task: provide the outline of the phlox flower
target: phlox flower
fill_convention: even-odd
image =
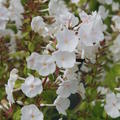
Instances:
[[[52,16],[57,16],[64,13],[65,12],[69,10],[67,9],[65,4],[64,4],[63,0],[50,0],[48,7],[49,7],[49,14]]]
[[[40,16],[35,16],[37,17],[32,18],[31,27],[33,31],[38,33],[41,34],[43,33],[45,29],[43,28],[45,28],[45,24],[42,17]]]
[[[0,6],[0,30],[5,30],[7,22],[8,22],[9,18],[9,12],[7,8],[1,5]]]
[[[53,53],[53,56],[55,60],[58,67],[63,68],[72,68],[74,65],[76,61],[76,58],[75,53],[71,52],[63,51],[57,51]]]
[[[21,89],[22,91],[26,96],[31,98],[36,96],[36,95],[41,93],[43,90],[42,83],[40,79],[35,77],[31,75],[30,76],[26,78],[25,83],[22,84]]]
[[[29,69],[36,70],[37,65],[36,64],[37,60],[38,60],[40,55],[36,52],[33,52],[30,56],[26,58],[27,64],[27,66]]]
[[[27,62],[27,66],[29,69],[36,70],[38,71],[40,75],[45,76],[49,75],[50,74],[54,73],[54,72],[56,68],[53,57],[50,55],[41,55],[35,52],[33,52],[29,57],[28,56],[26,60]]]
[[[111,53],[112,52],[114,62],[115,61],[119,61],[120,59],[120,33],[114,41],[113,40],[113,44],[110,48]]]
[[[31,105],[27,105],[22,108],[21,110],[22,116],[21,115],[21,120],[43,120],[43,113],[38,109],[36,105],[32,104]]]
[[[79,56],[81,56],[82,57],[82,55],[83,55],[83,58],[88,58],[92,63],[95,63],[96,60],[96,53],[98,52],[98,49],[100,45],[99,44],[97,44],[93,46],[88,46],[84,44],[81,41],[78,42],[77,50],[78,50],[78,54],[79,54]],[[83,53],[83,54],[82,54]]]
[[[78,75],[76,73],[78,70],[78,66],[76,64],[74,67],[67,69],[65,69],[63,77],[69,79],[67,80],[71,79],[74,80],[75,78],[76,80]]]
[[[54,102],[54,106],[55,105],[57,110],[60,114],[67,115],[66,111],[70,105],[70,100],[67,98],[63,98],[58,96]]]
[[[7,95],[7,99],[9,102],[9,104],[13,104],[15,102],[13,96],[13,88],[10,87],[12,86],[6,85],[5,86],[5,90]]]
[[[76,80],[67,80],[63,81],[62,83],[60,83],[58,88],[56,92],[60,97],[67,98],[68,97],[72,94],[73,94],[77,93],[78,87],[78,81]]]
[[[57,44],[57,48],[61,51],[67,51],[71,52],[74,51],[78,43],[78,39],[74,32],[70,30],[69,30],[66,28],[65,28],[61,31],[60,31],[56,34],[56,38],[58,42]]]
[[[71,28],[75,26],[79,23],[79,21],[78,17],[75,17],[75,15],[67,11],[62,14],[60,14],[60,15],[55,17],[56,21],[60,24],[67,27],[67,28]]]
[[[115,31],[120,31],[120,16],[116,15],[112,17],[112,20],[114,24],[114,27],[112,24],[111,26],[114,32]]]
[[[92,45],[97,44],[101,41],[104,40],[104,36],[103,32],[105,29],[105,27],[102,22],[101,16],[95,12],[92,13],[92,15],[88,15],[84,12],[82,12],[80,13],[80,17],[82,21],[82,24],[81,22],[80,27],[78,31],[78,37],[79,37],[81,42],[87,46],[94,46]]]
[[[100,6],[99,7],[98,14],[100,14],[100,15],[103,20],[107,18],[109,11],[105,9],[106,8],[102,5]]]
[[[14,87],[15,83],[18,78],[18,73],[17,75],[18,71],[18,70],[14,68],[14,69],[11,70],[9,80],[8,78],[8,83],[9,84],[5,85],[6,95],[7,93],[7,98],[10,104],[14,103],[13,92]]]
[[[23,15],[22,15],[24,12],[24,7],[22,5],[20,0],[10,0],[10,5],[8,9],[10,13],[10,20],[15,22],[16,25],[18,29],[22,26]]]
[[[107,114],[113,118],[116,118],[120,116],[120,110],[119,112],[120,108],[120,96],[118,96],[113,93],[108,93],[106,96],[106,103],[104,107],[106,112],[107,112]]]
[[[54,58],[50,55],[40,55],[39,59],[37,61],[37,71],[38,71],[40,75],[45,76],[46,76],[55,72],[56,66],[54,62]]]
[[[11,70],[9,79],[8,80],[8,85],[12,87],[10,88],[13,88],[16,80],[18,79],[18,70],[14,68],[14,69]]]

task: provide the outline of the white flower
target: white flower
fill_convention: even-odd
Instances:
[[[42,33],[43,37],[49,36],[53,37],[53,35],[57,33],[57,30],[58,32],[61,28],[60,24],[56,21],[57,22],[51,23],[53,24],[48,24],[46,25],[44,33],[43,34]]]
[[[78,81],[76,80],[67,80],[63,81],[62,83],[60,83],[58,88],[56,92],[60,97],[67,98],[68,97],[72,94],[73,94],[77,93],[78,87]]]
[[[35,76],[30,75],[30,76],[26,78],[25,83],[22,84],[21,89],[26,96],[31,98],[36,96],[36,95],[41,93],[43,90],[42,83],[40,79],[38,78],[33,77]]]
[[[64,12],[68,11],[68,10],[65,5],[63,1],[64,0],[50,0],[48,7],[49,5],[49,14],[52,16],[57,16],[64,13]]]
[[[119,8],[120,6],[118,2],[113,2],[112,5],[112,11],[119,11]]]
[[[97,46],[97,44],[93,46],[88,46],[84,44],[80,41],[79,42],[77,47],[78,53],[79,54],[81,55],[78,55],[82,57],[82,53],[84,53],[83,56],[83,58],[86,58],[89,59],[93,64],[96,60],[96,54],[98,51],[98,47],[101,45],[98,44]]]
[[[61,67],[66,68],[72,68],[74,65],[76,61],[76,58],[75,53],[71,52],[63,51],[64,52],[60,51],[57,51],[53,53],[53,55],[55,59],[57,66],[61,68]]]
[[[70,28],[73,27],[79,23],[79,21],[78,17],[75,17],[74,14],[73,14],[69,12],[64,12],[64,14],[60,14],[59,16],[56,16],[56,20],[59,24],[63,24],[61,25],[68,27],[66,28]]]
[[[13,104],[14,103],[13,92],[13,88],[10,87],[12,86],[6,85],[5,84],[5,89],[7,96],[7,98],[10,104]]]
[[[101,41],[104,40],[104,36],[103,32],[105,29],[105,27],[102,22],[100,15],[95,12],[92,13],[92,15],[88,15],[84,12],[83,11],[80,15],[80,17],[82,21],[82,23],[80,25],[79,32],[78,30],[78,35],[79,37],[81,42],[87,46],[94,46],[92,45],[97,44]]]
[[[104,106],[105,110],[109,116],[113,117],[111,118],[116,118],[120,116],[120,110],[119,112],[120,108],[120,96],[118,96],[113,93],[110,93],[106,95],[106,105]]]
[[[31,27],[34,32],[39,32],[37,33],[42,34],[44,32],[45,28],[45,24],[42,17],[38,16],[33,18],[32,17]]]
[[[116,15],[112,17],[112,21],[113,21],[115,25],[113,26],[112,27],[114,31],[120,31],[120,16]]]
[[[10,0],[10,5],[8,9],[9,9],[10,15],[10,19],[11,21],[15,21],[15,23],[18,29],[22,26],[23,15],[22,15],[24,12],[24,8],[21,3],[21,0]]]
[[[68,28],[69,27],[73,27],[79,23],[79,21],[78,17],[75,17],[74,14],[70,13],[66,7],[63,0],[50,0],[49,5],[49,14],[55,18],[56,22],[54,22],[61,26],[66,26]]]
[[[10,7],[14,8],[14,10],[17,10],[13,12],[24,13],[24,7],[22,5],[21,0],[10,0]]]
[[[43,113],[38,109],[36,105],[32,104],[31,105],[27,105],[22,108],[21,110],[22,116],[21,115],[21,120],[43,120]]]
[[[8,9],[3,6],[0,5],[0,30],[5,30],[7,22],[8,22],[9,18],[9,13]]]
[[[40,75],[45,76],[46,76],[55,72],[56,67],[54,61],[53,57],[50,55],[39,55],[38,53],[34,52],[30,55],[32,56],[30,56],[26,59],[27,61],[27,67],[33,70],[37,70],[38,71]]]
[[[78,43],[78,39],[74,32],[65,28],[64,27],[63,31],[60,31],[56,34],[57,42],[58,40],[57,47],[60,51],[67,51],[71,52],[74,51]]]
[[[9,84],[5,85],[6,95],[7,93],[7,98],[10,104],[14,103],[13,92],[14,87],[15,83],[18,78],[18,73],[17,75],[18,71],[18,70],[14,68],[14,69],[11,70],[9,80],[8,78],[8,83]]]
[[[70,100],[66,98],[62,98],[58,96],[54,102],[54,104],[56,107],[56,108],[60,114],[66,115],[66,111],[70,105]]]
[[[115,61],[119,61],[120,59],[120,33],[114,41],[113,44],[110,48],[111,53],[112,52],[114,62]]]
[[[40,56],[37,62],[37,71],[38,71],[40,75],[45,76],[46,76],[55,72],[56,66],[54,62],[54,60],[52,56],[50,55],[40,55]]]
[[[16,81],[18,78],[18,73],[17,75],[18,71],[18,70],[14,68],[14,69],[11,70],[9,79],[8,80],[8,86],[9,86],[13,89]]]
[[[36,70],[37,65],[36,64],[37,59],[38,60],[40,55],[38,53],[34,52],[30,55],[30,56],[26,58],[27,64],[27,66],[29,69]]]
[[[67,69],[64,71],[64,78],[71,79],[73,80],[77,78],[78,75],[76,73],[78,70],[78,66],[76,64],[74,67]]]
[[[100,14],[100,15],[103,20],[107,18],[109,11],[105,9],[106,8],[102,5],[100,6],[99,7],[98,14]]]

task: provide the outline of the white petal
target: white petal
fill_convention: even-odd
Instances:
[[[56,63],[58,66],[58,67],[62,68],[60,67],[67,68],[72,68],[74,65],[76,61],[76,57],[74,53],[73,52],[69,52],[65,51],[64,52],[60,51],[57,51],[53,53],[53,55],[56,61]]]
[[[40,79],[38,78],[34,78],[33,76],[29,76],[25,81],[26,82],[22,84],[21,89],[24,94],[28,97],[32,98],[36,96],[37,94],[41,94],[41,93],[43,90],[42,83]]]
[[[43,120],[43,113],[33,104],[29,105],[27,105],[22,108],[21,110],[22,116],[21,115],[21,120],[33,120],[32,116],[33,118],[34,116],[34,120]]]
[[[56,104],[56,110],[57,108],[58,112],[64,115],[66,115],[66,108],[67,110],[70,105],[70,100],[66,98],[62,98],[58,96],[54,102],[55,106]]]
[[[119,110],[115,107],[109,105],[105,105],[105,110],[109,116],[113,117],[111,118],[116,118],[120,116],[120,114]]]
[[[65,28],[63,30],[58,32],[56,35],[57,41],[58,41],[57,48],[61,51],[67,51],[71,52],[74,51],[78,43],[78,39],[74,32]]]

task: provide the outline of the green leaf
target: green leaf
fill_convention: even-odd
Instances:
[[[90,0],[89,4],[91,12],[92,11],[96,11],[97,7],[98,7],[98,3],[97,0]]]
[[[47,91],[44,90],[42,94],[43,101],[44,99],[47,103],[51,103],[55,100],[56,94],[54,90],[45,90]]]
[[[118,84],[116,80],[116,77],[120,76],[120,64],[115,64],[111,69],[110,67],[109,71],[107,71],[105,79],[103,83],[103,85],[106,85],[112,89],[113,90],[116,86],[117,88],[117,84]]]
[[[20,120],[21,118],[21,109],[19,107],[13,115],[13,120]]]
[[[29,42],[28,47],[29,51],[32,52],[34,51],[34,47],[35,48],[33,43],[31,42]]]

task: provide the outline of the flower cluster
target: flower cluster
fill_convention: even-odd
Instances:
[[[22,5],[20,0],[9,0],[9,6],[8,3],[6,0],[1,0],[0,3],[0,37],[10,36],[9,48],[9,52],[12,53],[14,53],[16,50],[16,40],[18,37],[19,39],[21,35],[21,31],[20,30],[22,26],[23,15],[22,15],[24,12],[24,7]],[[17,33],[13,32],[15,31],[11,29],[7,26],[13,26],[11,25],[15,25],[17,30]]]
[[[107,4],[108,6],[112,5],[112,9],[114,12],[119,10],[119,3],[114,2],[111,0],[98,0],[100,5],[98,11],[95,11],[88,15],[86,11],[80,10],[78,16],[75,16],[62,0],[50,0],[48,4],[48,16],[50,23],[42,16],[34,16],[31,21],[31,29],[34,34],[40,36],[45,39],[48,39],[47,43],[43,50],[39,53],[33,50],[30,55],[26,57],[26,65],[27,69],[31,71],[26,78],[22,77],[18,75],[19,70],[15,69],[15,68],[11,70],[10,75],[8,82],[5,86],[7,97],[10,106],[15,103],[22,105],[21,114],[21,120],[43,120],[44,116],[42,111],[38,109],[47,106],[56,108],[59,114],[67,115],[67,110],[70,106],[70,99],[71,95],[75,94],[79,94],[82,100],[86,99],[86,86],[90,84],[83,82],[84,76],[81,75],[83,71],[87,77],[87,71],[93,71],[85,66],[85,64],[90,63],[96,65],[100,64],[97,62],[96,64],[96,55],[100,50],[105,40],[108,45],[111,36],[107,31],[108,27],[103,21],[108,17],[109,11],[103,6]],[[20,1],[21,0],[10,0],[8,7],[4,6],[8,3],[4,0],[0,0],[0,36],[10,35],[11,39],[14,41],[16,36],[19,37],[22,24],[24,9]],[[108,115],[114,118],[120,117],[120,95],[114,93],[108,88],[100,87],[100,85],[97,89],[97,93],[102,96],[106,96],[106,102],[102,101],[104,108]],[[22,101],[15,100],[13,93],[20,90],[27,97],[31,99],[41,96],[46,88],[45,88],[50,81],[55,88],[56,92],[56,99],[54,99],[53,103],[46,103],[42,101],[38,104],[26,104]],[[118,34],[116,39],[113,41],[113,45],[110,47],[109,51],[111,51],[113,59],[115,62],[120,60],[120,34]],[[120,16],[116,15],[111,18],[112,22],[111,29],[115,32],[120,32]],[[18,33],[16,34],[12,31],[6,27],[10,22],[14,22],[16,26]],[[20,86],[17,90],[15,87],[16,81],[22,81]],[[72,3],[77,5],[80,0],[72,0]],[[53,81],[49,80],[52,75],[53,77]],[[95,71],[97,74],[97,67]],[[90,75],[94,77],[94,74]],[[12,44],[15,42],[10,43]],[[49,83],[48,86],[49,89]]]

